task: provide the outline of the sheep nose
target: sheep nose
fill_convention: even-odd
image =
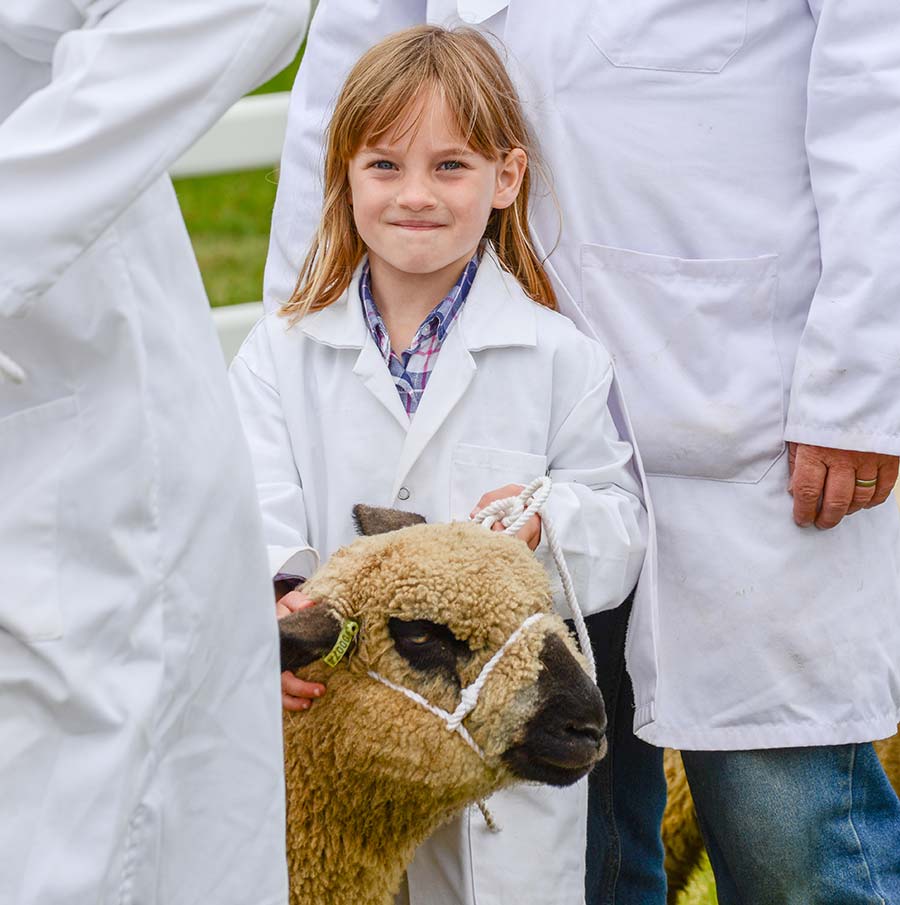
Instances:
[[[540,658],[543,666],[537,684],[537,709],[526,725],[523,740],[503,754],[504,763],[518,777],[555,785],[569,785],[582,777],[605,755],[607,746],[605,735],[607,721],[601,692],[583,670],[562,639],[551,632],[545,638]]]
[[[576,722],[570,722],[563,727],[563,732],[569,734],[577,739],[579,738],[592,743],[599,748],[604,738],[606,727],[606,719],[605,713],[601,723],[587,722],[582,721]]]

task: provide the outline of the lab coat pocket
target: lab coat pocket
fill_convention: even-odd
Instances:
[[[75,397],[69,396],[13,413],[0,420],[0,442],[4,463],[0,472],[0,569],[3,591],[0,595],[0,631],[6,631],[26,642],[48,641],[59,638],[63,632],[59,598],[56,543],[60,483],[65,460],[75,438],[78,408]]]
[[[748,0],[628,0],[624,2],[598,2],[589,27],[589,38],[614,66],[626,68],[709,73],[719,73],[743,45],[746,37]]]
[[[784,385],[772,326],[777,280],[777,256],[727,260],[684,260],[588,244],[582,248],[583,307],[613,355],[647,474],[756,484],[783,452]]]
[[[450,511],[452,521],[467,521],[470,512],[483,494],[507,484],[528,484],[536,477],[546,474],[547,460],[545,455],[459,443],[454,447],[451,463]]]

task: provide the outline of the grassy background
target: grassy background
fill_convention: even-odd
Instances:
[[[262,278],[267,249],[271,213],[276,191],[277,175],[274,170],[259,170],[232,174],[224,174],[175,180],[175,186],[211,304],[217,306],[257,300],[262,297]],[[291,65],[252,93],[259,94],[290,90],[303,53],[302,48]]]

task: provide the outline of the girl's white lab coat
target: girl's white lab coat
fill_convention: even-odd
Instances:
[[[893,503],[855,514],[828,532],[794,526],[784,441],[900,454],[900,270],[897,266],[900,139],[900,6],[893,0],[629,0],[572,0],[549,7],[538,0],[332,0],[318,9],[294,92],[267,270],[269,303],[288,297],[319,207],[319,135],[336,87],[359,52],[388,31],[423,22],[473,24],[502,38],[562,209],[562,232],[552,196],[539,197],[531,219],[566,313],[612,351],[649,478],[658,529],[658,582],[645,572],[628,637],[628,662],[636,693],[636,730],[650,742],[686,748],[730,749],[843,743],[893,734],[900,716],[900,573],[897,508]]]
[[[303,27],[306,3],[283,0],[5,0],[0,8],[0,349],[25,371],[25,382],[0,381],[0,897],[11,905],[198,905],[282,905],[286,900],[276,628],[250,469],[204,293],[166,168],[233,100],[291,58]]]
[[[361,502],[418,512],[432,522],[466,519],[483,492],[549,472],[555,482],[545,513],[558,531],[582,608],[588,613],[618,605],[633,587],[641,567],[647,526],[630,444],[621,439],[607,403],[618,411],[611,364],[603,348],[582,336],[568,320],[528,300],[516,282],[486,253],[458,319],[448,333],[415,416],[409,421],[393,380],[364,320],[356,277],[342,300],[288,328],[287,320],[271,314],[257,325],[231,366],[232,383],[251,448],[273,568],[309,575],[317,551],[323,558],[355,537],[351,509]],[[420,849],[408,872],[411,902],[432,905],[572,905],[583,900],[586,791],[585,781],[567,789],[523,787],[495,795],[488,803],[503,831],[491,835],[477,809],[448,824]],[[538,548],[551,574],[556,574],[548,552]]]

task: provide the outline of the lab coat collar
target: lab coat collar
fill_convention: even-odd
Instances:
[[[535,317],[530,303],[513,277],[502,269],[492,249],[488,248],[483,256],[465,304],[458,317],[456,327],[460,331],[465,348],[471,351],[508,346],[534,346],[536,342]],[[314,340],[334,348],[353,348],[364,350],[370,337],[359,298],[359,284],[362,268],[361,264],[356,270],[344,295],[328,307],[304,317],[298,325],[299,330]]]
[[[361,349],[352,370],[367,389],[390,413],[406,433],[397,467],[392,494],[395,499],[411,470],[431,440],[462,397],[474,377],[477,367],[471,352],[491,348],[536,345],[536,321],[533,304],[525,295],[515,278],[503,271],[492,250],[487,249],[482,259],[465,304],[455,323],[448,332],[414,417],[410,420],[401,402],[392,376],[367,327],[359,298],[361,267],[357,269],[343,298],[324,309],[304,318],[298,326],[311,339],[334,348]]]

